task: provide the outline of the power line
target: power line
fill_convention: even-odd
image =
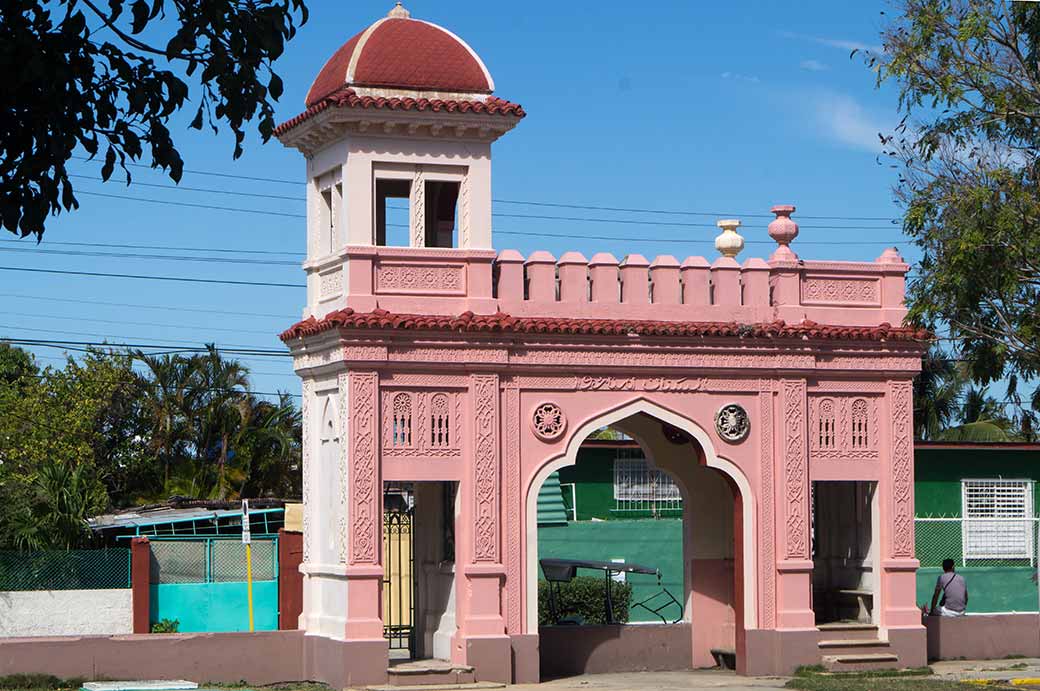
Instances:
[[[77,341],[54,339],[43,339],[0,337],[0,342],[18,345],[63,348],[85,351],[92,348],[155,349],[163,349],[170,354],[183,353],[203,353],[209,351],[204,347],[184,347],[174,344],[120,343],[89,341]],[[293,357],[288,351],[256,348],[220,348],[222,353],[271,357]],[[153,352],[148,354],[152,355],[165,354]]]
[[[713,244],[715,239],[688,239],[640,238],[579,234],[551,233],[539,233],[519,231],[510,231],[494,230],[495,234],[501,235],[529,236],[595,240],[610,240],[624,242],[642,242],[688,244]],[[878,241],[874,240],[824,241],[798,241],[797,246],[808,245],[889,245],[899,244],[907,239]],[[745,240],[745,245],[766,245],[775,247],[776,243],[772,241]]]
[[[588,204],[577,204],[494,198],[493,202],[497,203],[519,205],[633,213],[648,213],[666,215],[677,215],[714,217],[716,218],[730,216],[774,219],[774,214],[754,213],[715,212],[608,206]],[[210,171],[183,169],[186,173],[241,180],[305,186],[305,181],[248,176]],[[833,216],[799,215],[799,219],[817,220],[883,221],[892,223],[898,220],[891,217],[863,216]],[[128,166],[158,170],[150,166],[138,163],[127,163]],[[72,157],[85,161],[101,163],[99,160],[86,157]]]
[[[163,305],[154,305],[87,300],[18,294],[14,293],[0,293],[0,297],[77,304],[81,304],[94,306],[99,305],[105,306],[168,311],[175,311],[211,314],[239,317],[258,317],[282,319],[289,321],[295,320],[296,317],[280,314],[217,310],[203,308],[181,307],[171,307]]]
[[[166,276],[152,276],[95,272],[89,272],[21,267],[14,267],[0,266],[0,271],[11,271],[99,277],[182,282],[212,284],[254,286],[295,288],[304,288],[305,284],[295,284],[271,282],[244,281]]]
[[[272,336],[276,335],[273,330],[254,330],[234,328],[152,322],[146,322],[78,317],[9,311],[0,311],[0,314],[33,318],[56,319],[66,321],[80,321],[133,326],[147,326],[167,328],[192,329],[252,334]]]
[[[246,176],[234,174],[188,169],[183,169],[183,172],[201,175],[234,179],[238,179],[257,182],[266,182],[282,184],[303,185],[307,183],[296,180],[289,180],[260,177]],[[156,171],[161,170],[156,167],[145,164],[129,162],[124,165],[139,168],[144,168]],[[102,161],[88,156],[73,156],[72,158],[94,163],[102,163]]]
[[[491,216],[510,218],[518,218],[540,220],[552,220],[574,222],[612,223],[617,224],[647,226],[661,226],[685,228],[697,228],[716,229],[717,225],[709,223],[690,223],[667,221],[658,221],[627,219],[618,219],[560,216],[528,214],[500,213],[495,212]],[[882,230],[886,228],[875,226],[824,226],[800,225],[801,229],[857,230]]]
[[[46,239],[36,246],[46,243],[47,245],[90,247],[120,249],[137,249],[175,251],[199,251],[219,253],[253,254],[268,255],[299,256],[305,256],[305,253],[288,251],[200,247],[195,247],[106,243],[71,242],[67,241],[52,241]],[[12,239],[0,239],[0,242],[26,244],[26,240]]]
[[[249,259],[240,259],[225,257],[205,257],[177,255],[166,255],[70,250],[55,250],[31,247],[0,247],[0,251],[29,252],[35,254],[73,256],[108,257],[130,259],[160,260],[189,262],[275,266],[283,266],[300,267],[300,261]]]
[[[760,218],[775,219],[775,214],[694,211],[625,207],[618,207],[594,205],[541,202],[522,200],[492,199],[496,203],[544,207],[634,213],[649,213],[665,215],[690,216],[701,216],[719,218],[730,216],[750,218]],[[895,222],[891,217],[822,216],[799,215],[798,219],[821,220],[878,221]]]
[[[146,187],[217,194],[265,199],[285,200],[297,202],[305,202],[305,198],[300,196],[279,195],[256,193],[185,186],[177,184],[172,185],[135,181],[130,184]],[[69,174],[69,177],[94,181],[105,182],[102,177],[78,174]]]
[[[273,376],[299,378],[294,372],[276,372],[255,370],[247,366],[248,372],[251,375]],[[64,357],[41,355],[36,353],[32,353],[34,360],[44,360],[60,362],[67,362],[68,358]],[[248,358],[237,357],[235,360],[237,362],[245,360]]]
[[[493,217],[562,221],[647,226],[661,226],[666,227],[715,229],[716,225],[709,223],[693,223],[673,221],[663,221],[585,217],[560,216],[533,214],[521,214],[493,212]],[[149,203],[204,209],[305,219],[307,215],[245,208],[193,203],[84,191],[78,193],[93,196]],[[886,226],[849,226],[801,225],[801,229],[834,230],[884,230]],[[552,233],[543,233],[547,236],[556,236]]]
[[[306,214],[298,214],[237,207],[227,207],[212,205],[145,198],[80,190],[75,193],[91,196],[160,204],[183,207],[256,214],[294,218],[306,218]]]
[[[20,325],[16,327],[4,324],[0,324],[0,329],[46,333],[67,334],[72,334],[86,336],[93,336],[107,339],[112,338],[126,338],[126,336],[104,333],[80,331],[71,331],[67,329],[50,329],[35,327],[28,327]],[[262,346],[255,346],[251,344],[243,344],[225,343],[227,344],[214,343],[215,347],[222,351],[230,348],[253,349],[262,349]],[[184,344],[193,345],[200,342],[197,340],[191,340],[172,338],[163,338],[171,344]]]
[[[269,396],[276,397],[284,394],[293,397],[301,398],[302,394],[294,394],[288,391],[282,392],[269,392],[255,391],[249,388],[244,388],[240,389],[236,388],[210,387],[190,386],[188,388],[193,392],[216,393],[226,393],[257,396]],[[121,385],[126,383],[120,380],[91,378],[93,382],[117,385]],[[20,376],[31,377],[40,380],[46,379],[47,375],[42,373],[36,374],[23,374]],[[5,410],[5,415],[10,411]]]

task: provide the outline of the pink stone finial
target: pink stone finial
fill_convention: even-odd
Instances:
[[[771,208],[771,212],[777,216],[768,226],[768,233],[779,245],[770,258],[771,260],[794,261],[798,259],[797,255],[789,246],[799,232],[798,224],[789,217],[797,208],[793,205],[776,205]]]
[[[890,247],[885,249],[879,257],[875,260],[877,263],[904,264],[905,262],[901,256],[897,248],[893,247]]]

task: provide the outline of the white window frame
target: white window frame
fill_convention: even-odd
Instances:
[[[623,512],[630,511],[681,510],[682,506],[682,498],[680,488],[667,473],[651,467],[640,449],[618,449],[615,456],[613,468],[613,492],[615,503],[615,511]]]
[[[963,564],[975,560],[1009,560],[1020,559],[1034,562],[1036,555],[1034,501],[1035,481],[1029,479],[981,478],[961,479],[962,511],[962,528]]]

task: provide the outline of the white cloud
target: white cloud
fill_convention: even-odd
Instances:
[[[720,77],[723,79],[747,82],[750,83],[759,83],[760,81],[759,77],[752,75],[748,75],[728,71],[720,73]]]
[[[811,59],[801,61],[800,65],[801,69],[816,72],[824,71],[829,69],[828,65],[819,61]]]
[[[878,133],[891,131],[891,127],[886,127],[883,120],[865,109],[861,104],[851,97],[842,94],[824,93],[816,96],[811,102],[815,128],[833,141],[852,148],[877,154],[883,150]]]
[[[841,49],[850,52],[854,50],[869,52],[880,55],[885,52],[883,46],[864,43],[859,41],[839,38],[825,37],[821,37],[785,31],[781,31],[780,35],[786,38],[813,42],[818,44],[837,49]]]

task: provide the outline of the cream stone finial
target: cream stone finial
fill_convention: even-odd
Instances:
[[[741,226],[741,221],[736,219],[723,219],[716,222],[717,227],[721,228],[723,232],[715,238],[715,247],[724,257],[735,258],[742,250],[744,246],[744,238],[736,232],[736,229]]]
[[[389,11],[387,16],[391,18],[404,18],[406,19],[410,17],[410,12],[405,8],[403,6],[401,2],[396,2],[395,7]]]

